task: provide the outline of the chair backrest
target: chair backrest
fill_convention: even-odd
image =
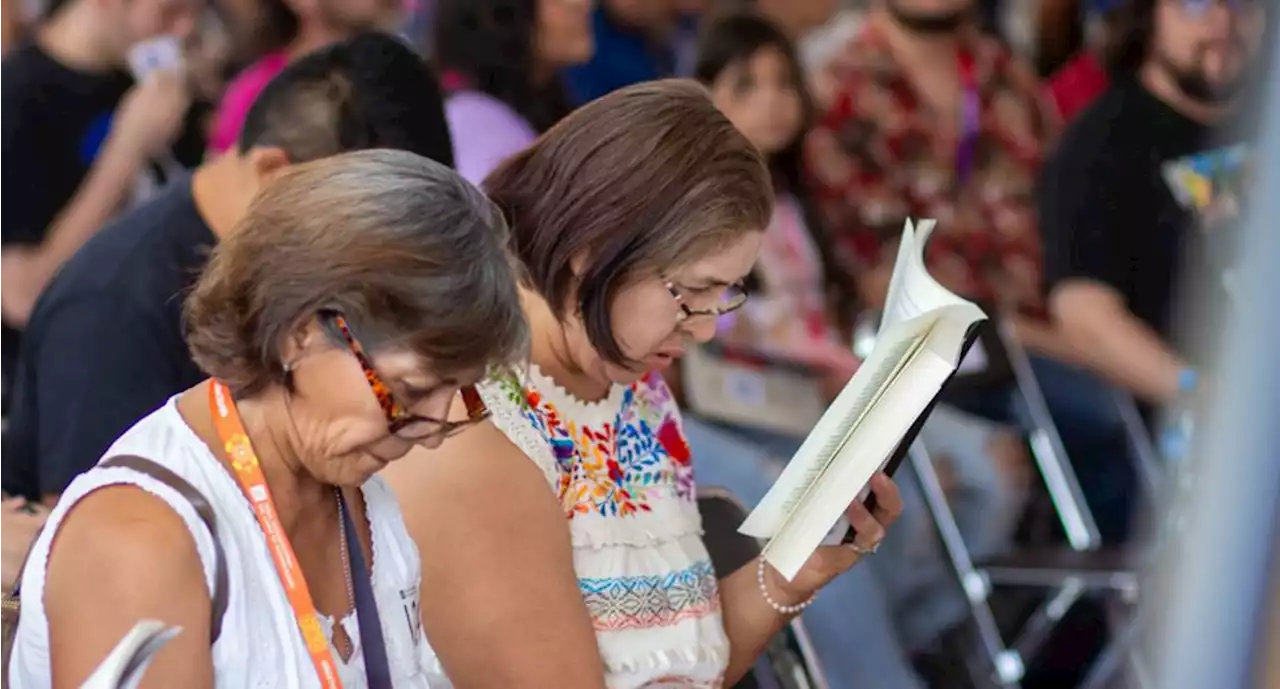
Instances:
[[[737,530],[749,513],[739,500],[727,490],[715,487],[703,487],[699,486],[698,505],[704,532],[704,542],[708,550],[717,578],[723,578],[750,562],[760,554],[760,544],[752,537],[741,533]]]
[[[737,532],[739,527],[748,514],[747,508],[730,492],[721,488],[699,486],[698,505],[703,527],[703,539],[717,577],[722,578],[751,563],[760,553],[760,545],[754,538]],[[827,683],[800,619],[796,618],[771,641],[754,672],[735,685],[732,689],[827,689]]]
[[[1101,535],[1055,424],[1049,412],[1047,403],[1031,365],[1030,359],[1012,331],[1012,324],[998,319],[994,324],[1007,354],[1017,393],[1031,422],[1029,444],[1038,470],[1049,492],[1068,541],[1073,549],[1082,551],[1095,549],[1101,545]]]

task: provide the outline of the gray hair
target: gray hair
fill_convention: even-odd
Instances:
[[[394,344],[424,357],[435,372],[458,372],[512,361],[523,355],[529,339],[518,293],[516,267],[507,248],[508,228],[495,206],[478,190],[447,167],[406,151],[372,149],[330,157],[290,169],[261,192],[238,227],[217,246],[207,268],[185,303],[186,335],[194,361],[206,372],[227,382],[237,395],[250,395],[284,379],[279,347],[289,332],[322,311],[341,312],[364,346],[371,349]]]

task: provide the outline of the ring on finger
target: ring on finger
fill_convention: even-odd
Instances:
[[[874,555],[880,546],[880,541],[878,541],[869,547],[864,547],[856,542],[852,542],[849,544],[851,549],[860,556],[867,556]]]

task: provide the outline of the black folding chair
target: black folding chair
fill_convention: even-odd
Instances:
[[[797,617],[771,641],[752,673],[735,685],[733,689],[829,689],[801,620]],[[750,563],[760,554],[760,545],[754,538],[739,533],[738,528],[749,513],[739,500],[728,491],[720,488],[700,486],[698,500],[704,534],[703,539],[708,551],[717,577],[722,578]]]

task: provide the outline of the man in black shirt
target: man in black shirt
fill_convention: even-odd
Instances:
[[[1164,404],[1196,385],[1196,370],[1188,362],[1186,349],[1175,347],[1175,303],[1181,277],[1206,276],[1210,285],[1222,285],[1221,271],[1205,260],[1227,236],[1220,222],[1206,222],[1233,201],[1219,193],[1236,185],[1222,183],[1239,171],[1240,149],[1221,149],[1225,134],[1240,135],[1224,125],[1258,53],[1264,9],[1263,0],[1137,0],[1128,7],[1131,28],[1117,55],[1119,67],[1133,70],[1131,77],[1121,79],[1069,128],[1043,170],[1038,199],[1051,311],[1068,339],[1074,342],[1090,367],[1150,403]],[[1210,298],[1218,309],[1227,308],[1219,296]]]
[[[62,269],[39,300],[29,322],[14,390],[13,410],[4,444],[3,491],[51,503],[73,478],[94,465],[117,436],[171,396],[200,382],[205,376],[190,359],[181,330],[181,305],[217,238],[233,231],[259,186],[288,166],[351,150],[371,148],[400,148],[452,165],[452,150],[437,80],[423,61],[393,36],[368,33],[309,55],[290,65],[266,87],[247,116],[237,149],[197,169],[189,180],[172,185],[162,195],[124,215],[93,237]]]
[[[3,263],[3,372],[8,379],[17,355],[19,333],[40,290],[60,264],[117,212],[150,162],[167,149],[181,131],[190,101],[182,76],[164,70],[136,86],[126,70],[129,49],[137,43],[165,35],[181,39],[191,32],[204,0],[66,0],[51,7],[50,19],[37,29],[33,41],[6,55],[0,68],[0,91],[3,101],[0,178],[0,191],[3,195],[2,227]]]

